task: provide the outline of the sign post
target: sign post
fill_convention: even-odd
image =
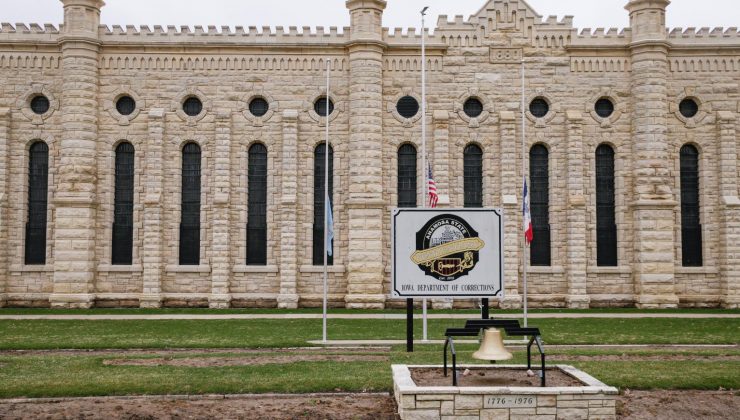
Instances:
[[[407,299],[407,351],[413,351],[413,298],[459,297],[483,298],[482,316],[487,317],[489,297],[504,299],[503,260],[503,211],[499,209],[433,209],[399,208],[392,211],[392,297]]]

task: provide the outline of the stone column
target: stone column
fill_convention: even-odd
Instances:
[[[450,207],[450,175],[449,130],[449,112],[444,110],[438,110],[433,113],[433,154],[433,171],[438,190],[440,193],[437,206],[439,208]],[[453,305],[453,298],[437,298],[431,299],[432,309],[452,309]],[[424,196],[424,200],[428,199]]]
[[[150,110],[148,116],[148,140],[146,146],[146,157],[145,170],[143,174],[145,196],[143,210],[144,219],[142,260],[143,266],[143,288],[140,303],[141,308],[160,308],[162,303],[161,292],[161,280],[163,267],[162,230],[163,219],[162,214],[163,176],[162,168],[163,164],[163,148],[165,124],[165,110],[156,108]]]
[[[721,302],[723,307],[735,309],[740,308],[740,198],[738,198],[738,176],[737,159],[738,155],[736,129],[737,120],[734,112],[720,111],[717,118],[720,146],[719,166],[720,172],[720,210],[721,214],[720,243]]]
[[[588,308],[590,301],[586,288],[587,248],[586,242],[586,212],[584,190],[584,159],[582,125],[583,117],[581,111],[566,111],[567,125],[568,169],[567,188],[568,192],[567,205],[567,244],[566,261],[568,285],[568,294],[566,298],[566,302],[569,308]]]
[[[293,309],[298,307],[297,280],[298,272],[297,237],[298,229],[297,224],[298,162],[298,110],[285,110],[282,117],[283,130],[282,147],[282,167],[281,176],[282,192],[279,204],[280,224],[281,235],[280,240],[281,253],[280,264],[280,293],[277,298],[278,308]]]
[[[8,238],[8,213],[7,208],[8,180],[9,176],[8,167],[8,161],[9,157],[8,148],[9,139],[10,111],[8,108],[0,108],[0,243],[7,244]],[[6,306],[6,287],[8,272],[8,261],[7,246],[0,246],[0,308]]]
[[[675,262],[674,213],[677,203],[674,198],[673,156],[668,142],[666,117],[668,113],[667,88],[668,63],[667,56],[669,45],[666,40],[665,10],[670,0],[631,0],[626,7],[630,14],[632,37],[630,48],[632,65],[631,82],[633,112],[632,125],[632,155],[634,171],[634,200],[633,204],[635,256],[633,267],[637,307],[643,308],[666,308],[677,307],[678,299],[675,290]]]
[[[519,293],[520,268],[523,262],[521,251],[523,236],[521,228],[521,208],[517,199],[518,190],[521,186],[521,178],[518,174],[521,161],[516,158],[521,147],[517,139],[517,118],[515,113],[510,111],[501,111],[500,116],[500,149],[499,154],[501,161],[501,174],[500,178],[502,197],[501,201],[504,209],[504,275],[505,297],[500,306],[506,309],[513,309],[522,307],[522,297]]]
[[[51,307],[90,308],[94,300],[96,221],[97,200],[96,196],[97,180],[97,145],[98,56],[100,45],[98,30],[102,0],[62,0],[64,7],[64,25],[60,42],[62,53],[62,132],[60,146],[60,163],[55,202],[55,227],[53,292],[50,297]]]
[[[346,5],[350,12],[351,22],[351,40],[348,45],[349,55],[349,192],[346,204],[348,211],[348,241],[347,294],[345,298],[347,308],[364,308],[383,309],[386,297],[383,292],[383,283],[385,276],[385,263],[383,259],[383,234],[385,230],[382,222],[385,211],[382,172],[383,161],[382,148],[383,139],[382,120],[382,59],[385,46],[382,40],[382,14],[387,2],[381,0],[348,0]]]
[[[221,309],[229,308],[231,300],[229,282],[231,274],[230,241],[230,192],[231,188],[230,175],[231,120],[231,115],[226,109],[216,112],[214,182],[214,201],[212,227],[213,231],[211,264],[212,288],[211,295],[209,299],[209,307]]]

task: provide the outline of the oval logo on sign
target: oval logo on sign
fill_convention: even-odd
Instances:
[[[480,239],[478,234],[463,218],[450,214],[442,214],[428,221],[416,235],[416,251],[412,254],[411,259],[427,275],[442,281],[452,281],[464,276],[474,268],[479,260],[479,252],[485,245],[484,241]]]

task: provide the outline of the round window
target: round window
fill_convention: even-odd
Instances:
[[[42,115],[49,111],[50,103],[47,97],[42,95],[37,95],[31,100],[30,104],[31,110],[38,115]]]
[[[325,96],[317,99],[314,105],[314,110],[319,116],[323,117],[327,116],[327,104],[328,102],[328,114],[331,115],[334,111],[334,103],[330,98],[327,102],[327,99]]]
[[[610,99],[606,98],[602,98],[595,102],[595,111],[599,117],[604,118],[608,118],[613,114],[614,110],[614,104]]]
[[[404,118],[411,118],[417,115],[419,111],[419,103],[414,97],[410,96],[403,96],[397,103],[396,109],[399,114]]]
[[[479,99],[475,98],[468,98],[464,104],[463,109],[466,115],[471,118],[477,118],[482,114],[483,110],[483,104]]]
[[[249,105],[249,109],[251,114],[256,117],[261,117],[267,114],[269,108],[269,104],[265,99],[261,97],[253,98]]]
[[[193,117],[198,115],[202,112],[203,106],[201,100],[196,97],[191,96],[186,99],[183,103],[183,110],[186,115]]]
[[[699,109],[697,102],[694,99],[688,98],[681,101],[679,105],[679,110],[681,114],[686,118],[693,118],[698,113]]]
[[[538,97],[531,102],[529,107],[531,114],[537,118],[543,118],[548,114],[549,110],[549,104],[544,98]]]
[[[128,96],[123,96],[117,100],[116,104],[116,108],[119,114],[126,116],[131,115],[134,111],[136,107],[136,102],[132,97]]]

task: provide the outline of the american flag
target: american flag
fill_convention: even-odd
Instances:
[[[523,223],[525,239],[527,243],[531,243],[533,239],[533,229],[530,208],[530,199],[527,186],[526,177],[524,178],[523,197]]]
[[[431,164],[428,164],[428,183],[429,205],[430,208],[436,208],[439,196],[438,195],[435,181],[434,181]]]

